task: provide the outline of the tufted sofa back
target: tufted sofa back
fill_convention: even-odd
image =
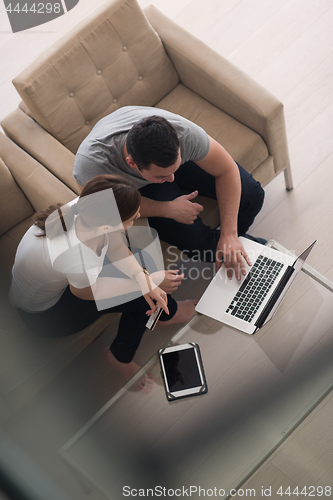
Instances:
[[[180,80],[167,55],[159,37],[147,20],[136,0],[110,0],[108,7],[104,4],[47,51],[12,81],[34,119],[65,146],[74,153],[98,120],[122,106],[129,105],[140,105],[153,106],[174,88]]]

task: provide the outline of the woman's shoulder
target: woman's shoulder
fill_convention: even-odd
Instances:
[[[19,248],[21,245],[21,247],[27,245],[31,246],[32,245],[38,247],[41,243],[42,245],[43,235],[43,231],[34,224],[27,229],[27,230],[23,236],[19,244]]]
[[[48,259],[45,246],[45,239],[43,236],[43,232],[35,225],[31,225],[23,236],[17,248],[15,257],[14,266],[15,269],[25,269],[30,266],[34,269],[41,268],[45,265],[47,265]]]

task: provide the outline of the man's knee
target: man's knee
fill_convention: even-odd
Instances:
[[[241,205],[241,209],[248,211],[255,215],[259,213],[263,205],[265,196],[265,192],[260,183],[254,179],[252,183],[247,185],[247,189],[245,189],[242,193]]]
[[[256,194],[254,198],[254,202],[256,209],[257,213],[260,211],[263,205],[265,197],[265,192],[260,183],[258,182],[257,188],[256,190]]]
[[[183,235],[177,246],[186,256],[192,259],[208,262],[214,262],[217,243],[219,238],[219,232],[203,225],[201,221],[190,226],[187,231],[185,230]]]

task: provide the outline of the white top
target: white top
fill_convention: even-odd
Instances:
[[[99,256],[76,237],[75,225],[66,233],[51,240],[45,237],[36,237],[36,234],[40,234],[40,229],[34,225],[24,235],[18,247],[12,272],[12,282],[10,297],[14,305],[28,312],[44,311],[56,304],[69,284],[76,288],[84,288],[95,283],[102,269],[109,242],[109,237],[105,236],[104,246]]]

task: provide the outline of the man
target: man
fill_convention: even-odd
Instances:
[[[245,261],[250,265],[250,261],[238,236],[246,233],[263,204],[264,192],[259,183],[232,159],[226,150],[197,125],[182,117],[161,109],[137,106],[122,107],[99,121],[78,149],[74,167],[74,176],[80,187],[96,175],[104,173],[120,174],[131,179],[142,194],[142,203],[140,209],[141,216],[149,218],[150,225],[157,230],[160,238],[186,252],[190,257],[194,255],[211,262],[215,260],[218,269],[223,258],[228,272],[228,277],[232,277],[234,271],[238,279],[246,273]],[[204,208],[194,200],[198,194],[217,199],[220,217],[220,230],[210,228],[202,223],[199,214]]]

